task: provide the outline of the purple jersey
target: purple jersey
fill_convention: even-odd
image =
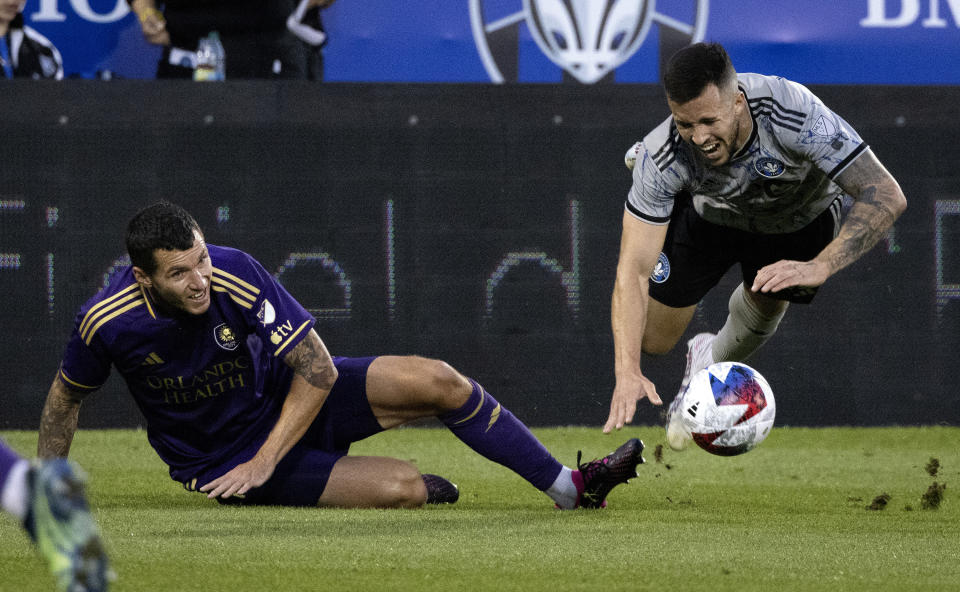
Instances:
[[[240,250],[207,245],[213,267],[210,288],[211,305],[205,315],[167,314],[159,310],[153,297],[137,283],[130,267],[115,275],[106,287],[81,307],[58,376],[73,391],[94,391],[108,379],[111,364],[118,369],[146,420],[150,444],[169,466],[171,477],[181,482],[246,448],[260,446],[275,423],[292,379],[292,370],[281,360],[309,332],[316,320],[254,259]]]

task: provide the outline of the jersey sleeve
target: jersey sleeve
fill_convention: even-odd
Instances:
[[[831,180],[835,180],[838,175],[868,148],[859,135],[848,122],[828,108],[811,92],[800,84],[790,82],[783,80],[784,84],[793,85],[793,92],[800,95],[801,102],[805,104],[806,117],[797,137],[797,149],[815,166],[825,173]]]
[[[91,392],[100,388],[108,379],[111,368],[111,362],[97,335],[88,344],[81,338],[78,328],[75,327],[65,349],[58,375],[58,379],[71,390],[85,392]],[[81,313],[78,317],[78,324],[83,317]]]
[[[282,357],[291,351],[309,332],[315,324],[315,319],[261,264],[244,253],[241,264],[228,270],[217,266],[216,260],[211,282],[214,290],[225,292],[244,309],[248,324],[264,343],[267,352],[273,357]]]
[[[682,166],[678,160],[679,152],[679,144],[670,135],[671,120],[669,119],[629,150],[628,155],[635,157],[632,175],[633,182],[624,207],[630,214],[645,222],[656,225],[668,224],[673,208],[675,196],[684,188]]]

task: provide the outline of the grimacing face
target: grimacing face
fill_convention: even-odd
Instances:
[[[193,246],[184,251],[158,249],[154,251],[154,257],[158,267],[153,274],[148,275],[140,268],[134,266],[134,273],[139,283],[149,290],[160,301],[169,307],[193,315],[202,315],[208,310],[210,303],[210,283],[212,272],[212,264],[202,235],[195,230]]]
[[[731,158],[743,145],[750,136],[752,122],[744,95],[739,89],[724,91],[710,83],[699,96],[685,103],[676,103],[668,99],[668,104],[678,131],[683,140],[695,148],[698,154],[711,166],[721,166],[727,164]]]

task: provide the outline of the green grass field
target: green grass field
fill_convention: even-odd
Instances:
[[[172,482],[141,431],[79,431],[71,454],[91,475],[89,494],[118,575],[113,591],[201,590],[205,592],[261,590],[427,591],[710,590],[957,591],[960,587],[960,428],[777,428],[760,448],[737,458],[713,457],[699,450],[654,452],[664,441],[662,428],[638,427],[607,437],[596,428],[555,428],[534,430],[561,461],[572,465],[580,448],[588,459],[606,454],[628,437],[640,436],[648,446],[639,478],[611,493],[607,510],[558,512],[547,498],[514,474],[475,455],[445,430],[421,427],[391,431],[356,445],[351,453],[398,456],[415,462],[423,471],[446,475],[461,486],[461,498],[457,505],[393,511],[223,507]],[[9,518],[0,521],[0,590],[26,592],[52,589],[52,579],[17,525]],[[35,432],[0,432],[0,436],[26,456],[35,453]],[[933,482],[947,484],[937,509],[923,509],[925,494]],[[866,509],[884,493],[890,498],[884,509]],[[935,477],[931,458],[940,464]]]

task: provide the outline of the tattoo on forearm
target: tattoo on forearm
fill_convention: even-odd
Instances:
[[[77,429],[80,403],[78,399],[74,399],[69,393],[55,387],[51,392],[42,411],[38,442],[38,456],[43,458],[66,457],[69,452],[73,437]]]
[[[294,369],[295,373],[301,376],[310,384],[318,388],[327,389],[332,388],[333,378],[333,367],[332,359],[320,340],[314,335],[309,335],[298,344],[285,358],[286,363]]]
[[[896,219],[897,215],[880,195],[881,191],[875,184],[863,189],[847,216],[840,233],[841,248],[835,254],[831,261],[834,270],[840,269],[853,262],[869,250],[884,237]]]

